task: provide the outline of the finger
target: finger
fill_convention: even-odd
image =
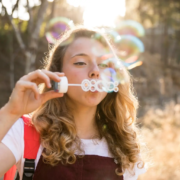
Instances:
[[[27,81],[21,81],[23,80],[19,81],[16,83],[17,90],[18,89],[19,89],[23,92],[24,92],[29,89],[31,89],[33,92],[36,100],[37,98],[38,100],[39,94],[38,88],[36,84],[36,83],[31,82]]]
[[[61,73],[59,72],[53,72],[56,74],[60,77],[63,77],[65,75],[62,71]]]
[[[36,70],[36,71],[30,73],[22,78],[22,80],[27,81],[33,81],[36,82],[36,83],[38,85],[43,82],[47,85],[46,86],[50,88],[51,86],[50,79],[47,74],[40,70]],[[40,79],[41,81],[38,80],[37,82],[36,81],[38,79]]]
[[[37,86],[38,85],[43,82],[45,83],[47,87],[51,87],[50,80],[48,76],[40,70],[35,70],[37,71],[34,71],[26,75],[21,78],[23,81],[29,81],[33,82],[32,81],[36,82]]]
[[[46,92],[42,94],[41,93],[42,103],[44,103],[49,100],[55,98],[63,97],[63,95],[65,94],[56,92],[53,90]]]
[[[61,78],[59,78],[64,76],[64,73],[57,72],[53,72],[46,70],[42,70],[42,72],[43,72],[51,79],[57,82],[61,82],[60,81]]]

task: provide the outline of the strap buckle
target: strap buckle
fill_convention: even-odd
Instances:
[[[33,159],[25,159],[24,166],[24,170],[23,174],[27,177],[32,177],[34,175],[35,169],[35,160]]]

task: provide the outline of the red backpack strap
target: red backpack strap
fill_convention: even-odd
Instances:
[[[13,166],[6,172],[4,176],[4,180],[14,180],[14,179],[16,172],[16,165]]]
[[[40,140],[40,138],[38,133],[32,124],[30,120],[30,117],[26,115],[25,114],[22,118],[24,122],[24,158],[26,159],[25,164],[25,165],[29,163],[29,161],[31,165],[32,164],[31,162],[35,160],[37,155],[40,144],[39,138]],[[4,180],[14,180],[15,175],[16,171],[16,165],[15,165],[8,170],[4,176]]]
[[[33,125],[30,120],[30,117],[25,115],[26,116],[22,116],[24,123],[24,158],[25,158],[23,174],[23,180],[32,180],[35,170],[35,161],[38,151],[40,145],[40,141],[39,133],[38,133]]]
[[[40,140],[39,133],[37,132],[35,128],[32,124],[30,120],[30,117],[26,115],[22,116],[24,123],[24,158],[27,159],[36,159],[36,158],[40,144]]]

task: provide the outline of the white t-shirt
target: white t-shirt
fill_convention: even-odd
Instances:
[[[22,180],[23,169],[24,159],[23,157],[24,153],[24,123],[22,118],[19,118],[11,128],[5,136],[2,141],[2,143],[6,145],[12,152],[15,157],[16,161],[16,165],[20,175],[20,180]],[[105,157],[113,157],[111,153],[109,152],[107,143],[104,137],[102,140],[95,140],[85,139],[81,139],[83,150],[84,148],[85,155],[97,155]],[[141,169],[139,169],[137,165],[139,163],[136,163],[134,170],[134,174],[133,174],[126,170],[123,176],[124,178],[124,180],[137,180],[138,176],[141,174],[146,172],[146,170],[145,168]],[[40,146],[35,162],[35,167],[36,167],[40,158],[43,148],[40,144]]]

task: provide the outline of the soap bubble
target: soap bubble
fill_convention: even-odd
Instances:
[[[126,63],[124,62],[123,64],[126,68],[127,69],[129,70],[142,65],[143,63],[143,62],[140,58],[138,61],[131,63]]]
[[[122,21],[116,26],[116,30],[119,34],[120,35],[132,35],[137,37],[141,37],[145,35],[145,31],[142,25],[139,23],[135,21],[131,20],[124,20],[126,21]]]
[[[122,63],[127,69],[131,69],[136,67],[142,65],[141,55],[144,51],[144,45],[140,39],[137,37],[142,37],[145,35],[145,31],[142,25],[139,23],[135,21],[131,20],[124,20],[126,21],[122,21],[117,25],[116,30],[120,36],[120,37],[115,43],[116,49],[117,47],[117,52],[116,52],[118,57],[122,62]]]
[[[126,82],[126,80],[124,74],[124,70],[125,70],[123,65],[119,59],[112,54],[107,54],[103,56],[102,56],[103,64],[106,64],[105,68],[101,71],[100,76],[102,82],[101,86],[103,90],[109,93],[110,92],[116,92],[118,91],[118,87],[117,86]],[[103,83],[103,87],[102,85]]]
[[[73,21],[68,19],[69,18],[61,17],[58,17],[51,19],[48,25],[48,31],[46,33],[46,38],[48,42],[54,44],[57,40],[58,39],[59,39],[62,34],[63,33],[74,26]]]
[[[143,26],[137,22],[133,21],[121,21],[123,22],[119,23],[116,29],[104,28],[102,29],[102,33],[105,33],[109,39],[111,39],[115,51],[111,51],[111,49],[107,50],[106,49],[106,54],[101,57],[102,63],[101,67],[105,67],[102,71],[101,69],[100,77],[103,81],[98,83],[98,90],[100,91],[113,92],[117,92],[119,89],[119,84],[123,84],[127,82],[128,81],[128,77],[125,71],[136,67],[142,65],[142,60],[141,55],[144,51],[144,45],[142,41],[138,38],[144,36],[145,32]],[[99,41],[103,44],[105,43],[104,38],[100,33],[97,33],[91,37]],[[98,56],[98,50],[93,50],[92,52],[96,55]]]
[[[103,87],[102,87],[104,91],[109,92],[107,93],[113,92],[117,92],[118,90],[118,85],[121,84],[125,83],[125,78],[121,69],[106,68],[103,72],[101,72],[100,76],[101,76]]]
[[[138,22],[132,21],[124,21],[119,24],[119,30],[121,29],[120,35],[115,29],[105,28],[103,28],[102,31],[104,33],[110,38],[112,43],[114,46],[115,47],[117,56],[122,65],[127,69],[131,69],[135,67],[139,66],[143,63],[140,60],[141,55],[144,51],[144,45],[141,40],[137,37],[135,36],[139,36],[139,37],[144,35],[144,29]],[[96,34],[95,39],[103,41],[101,40],[103,39],[102,36],[100,34]]]
[[[118,41],[117,40],[115,45],[117,50],[116,54],[121,61],[123,61],[127,63],[132,63],[138,61],[140,54],[144,52],[144,46],[141,40],[134,36],[130,35],[123,35],[123,37],[122,35]]]
[[[117,40],[118,42],[121,37],[118,33],[118,32],[113,29],[105,29],[105,31],[107,35],[112,41],[114,44],[115,42],[116,44]]]

